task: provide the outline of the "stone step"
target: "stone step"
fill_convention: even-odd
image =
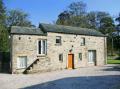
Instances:
[[[38,61],[31,66],[27,71],[27,73],[34,73],[42,70],[43,71],[44,70],[45,72],[46,68],[50,65],[50,60],[45,58],[46,57],[40,57]]]

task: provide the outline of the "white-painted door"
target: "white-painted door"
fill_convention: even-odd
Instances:
[[[94,50],[89,50],[88,53],[88,62],[91,63],[95,63],[96,65],[95,61],[96,63],[96,51]]]

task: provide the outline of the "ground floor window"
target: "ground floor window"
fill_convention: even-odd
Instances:
[[[96,58],[96,51],[94,50],[89,50],[88,53],[88,62],[92,63],[95,62]]]
[[[59,61],[62,62],[63,62],[63,54],[59,54]]]
[[[26,68],[27,66],[27,56],[19,56],[17,59],[17,68]]]
[[[79,60],[80,62],[82,59],[82,53],[80,53],[78,54]]]
[[[48,41],[44,40],[39,40],[38,43],[38,54],[46,54],[47,52],[47,43],[46,42]]]

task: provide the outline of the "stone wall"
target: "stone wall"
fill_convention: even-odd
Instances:
[[[88,62],[88,50],[96,50],[97,61],[97,65],[100,66],[104,65],[105,63],[106,57],[105,52],[106,54],[105,47],[104,48],[105,44],[106,43],[104,43],[106,39],[107,38],[102,37],[88,36],[80,35],[64,34],[52,33],[48,33],[47,39],[48,45],[48,47],[47,52],[48,50],[48,55],[50,58],[52,62],[53,68],[59,67],[66,68],[68,63],[67,62],[69,51],[70,50],[72,49],[72,53],[74,54],[74,64],[75,68],[80,67],[92,66],[95,64],[89,63]],[[61,36],[62,38],[62,44],[61,46],[57,46],[55,42],[56,40],[56,36]],[[63,53],[63,63],[59,62],[59,57],[58,57],[60,53]],[[80,42],[82,37],[84,37],[86,42],[85,41],[85,46],[81,46]],[[80,61],[78,57],[79,57],[78,54],[81,53],[82,53],[82,61]]]
[[[72,49],[72,53],[74,54],[74,64],[75,68],[82,67],[91,66],[95,65],[91,63],[88,63],[88,50],[96,50],[97,56],[97,65],[100,66],[104,65],[105,64],[106,56],[106,38],[104,37],[87,36],[81,35],[67,34],[53,33],[49,32],[47,35],[47,36],[29,35],[13,35],[11,36],[12,46],[11,54],[12,62],[12,69],[13,73],[16,72],[21,72],[25,70],[23,69],[17,69],[17,58],[20,56],[27,56],[27,65],[29,66],[32,62],[38,58],[40,58],[40,55],[37,54],[38,47],[37,44],[38,40],[43,39],[47,39],[47,55],[44,56],[49,60],[47,67],[48,68],[52,70],[67,68],[68,57],[69,51],[70,50]],[[62,45],[56,45],[56,36],[61,36],[62,38]],[[80,43],[82,37],[86,37],[85,38],[86,43],[85,46],[81,46]],[[63,62],[60,62],[59,59],[59,54],[63,53]],[[78,58],[78,53],[82,53],[82,60],[81,62]],[[41,65],[44,67],[36,67],[42,70],[42,69],[46,70],[45,69],[44,65]],[[46,66],[46,63],[45,64]]]

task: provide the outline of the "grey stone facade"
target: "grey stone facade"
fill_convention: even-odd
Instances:
[[[48,31],[47,36],[31,35],[22,35],[12,34],[11,36],[12,42],[11,40],[12,46],[11,58],[12,60],[12,72],[15,73],[21,73],[26,69],[18,69],[17,66],[17,57],[22,56],[27,56],[27,66],[28,66],[33,63],[36,59],[40,59],[39,63],[36,64],[32,70],[36,72],[37,71],[49,71],[58,69],[62,69],[67,68],[68,64],[68,58],[69,50],[72,50],[72,52],[74,55],[74,64],[75,68],[81,67],[94,66],[94,63],[89,63],[88,60],[88,50],[96,50],[96,64],[97,66],[101,66],[105,64],[106,64],[106,37],[90,36],[81,35],[69,34],[57,33],[49,32]],[[37,53],[38,49],[38,45],[37,42],[42,39],[46,39],[47,41],[47,54],[45,55],[40,55]],[[56,36],[61,36],[61,45],[56,45]],[[81,46],[80,43],[82,37],[86,38],[85,39],[85,46]],[[59,59],[59,54],[63,53],[63,62],[60,62]],[[82,60],[79,60],[79,56],[77,55],[80,53],[82,53]]]

